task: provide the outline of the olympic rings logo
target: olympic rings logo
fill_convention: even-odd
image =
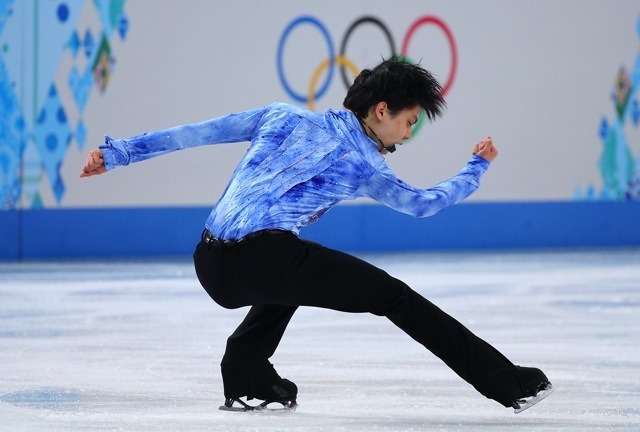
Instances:
[[[349,40],[357,28],[363,25],[370,24],[378,28],[384,35],[388,43],[389,57],[399,56],[407,61],[412,62],[407,54],[414,34],[421,26],[433,25],[443,33],[447,40],[450,51],[449,75],[443,85],[442,95],[445,96],[452,87],[457,71],[457,49],[455,40],[451,31],[444,21],[434,15],[426,15],[418,18],[410,25],[403,39],[400,52],[398,53],[393,36],[384,22],[373,16],[364,16],[354,21],[348,28],[343,37],[338,55],[336,53],[333,41],[326,26],[315,17],[305,15],[297,18],[290,22],[283,32],[278,43],[277,58],[277,69],[279,80],[287,93],[296,101],[307,104],[310,111],[315,109],[315,101],[320,99],[327,91],[334,77],[336,64],[338,65],[342,82],[348,90],[351,84],[347,72],[355,77],[359,74],[360,70],[346,55]],[[327,58],[318,65],[312,75],[306,94],[300,93],[293,89],[286,77],[283,64],[284,53],[287,40],[295,29],[303,25],[311,25],[319,30],[326,42],[328,53]],[[413,134],[415,135],[421,126],[424,115],[419,120],[414,127]],[[318,88],[320,77],[328,70],[322,85]]]

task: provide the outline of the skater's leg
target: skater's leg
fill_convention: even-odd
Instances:
[[[401,300],[384,313],[390,320],[414,339],[435,354],[463,379],[474,386],[478,391],[487,397],[495,400],[506,406],[510,406],[520,394],[521,390],[518,380],[518,368],[495,348],[474,334],[458,321],[398,280],[402,287]]]
[[[519,398],[531,396],[550,385],[546,376],[539,369],[516,366],[495,348],[471,332],[463,325],[407,286],[405,289],[407,300],[399,302],[386,316],[409,335],[430,350],[466,381],[473,385],[480,393],[508,407],[518,408],[514,403]],[[425,328],[438,329],[438,331],[425,331]]]
[[[196,251],[196,270],[203,285],[212,298],[225,307],[237,307],[248,304],[275,304],[295,306],[300,305],[314,306],[349,312],[368,312],[387,317],[417,341],[433,352],[484,395],[508,406],[525,392],[530,382],[546,380],[543,373],[535,369],[518,368],[491,346],[473,334],[458,322],[404,284],[376,267],[349,255],[300,240],[292,234],[260,237],[239,246],[198,257]]]
[[[291,235],[267,238],[246,245],[242,252],[242,262],[250,263],[254,271],[243,273],[243,280],[237,282],[255,302],[267,302],[281,304],[314,306],[349,312],[367,312],[387,317],[405,332],[440,358],[458,374],[484,395],[509,407],[522,393],[522,382],[529,380],[532,372],[519,369],[497,350],[471,332],[464,326],[403,283],[377,268],[355,257],[314,244],[306,243]]]
[[[290,320],[297,308],[296,306],[262,305],[257,305],[252,307],[243,321],[228,339],[226,351],[221,363],[221,368],[225,397],[235,399],[245,396],[250,399],[294,401],[297,394],[297,388],[295,384],[288,380],[281,378],[268,360],[274,353]]]
[[[243,396],[249,400],[255,398],[267,401],[279,401],[288,408],[295,407],[297,388],[295,384],[279,376],[269,361],[276,349],[291,318],[298,306],[263,304],[255,304],[249,311],[246,317],[227,341],[226,351],[221,363],[221,369],[226,400],[223,409],[233,409],[234,402]],[[249,295],[230,281],[237,279],[234,275],[248,270],[239,265],[240,261],[236,246],[211,246],[200,243],[194,255],[194,260],[198,276],[203,286],[212,298],[223,307],[235,308],[251,304],[252,300]]]
[[[262,363],[270,358],[274,353],[290,320],[297,308],[296,306],[264,305],[256,305],[251,308],[243,321],[228,339],[223,362],[231,362],[247,364],[256,363]]]

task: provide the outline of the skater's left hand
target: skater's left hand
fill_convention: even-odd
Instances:
[[[90,151],[87,157],[87,160],[84,166],[80,177],[87,177],[91,176],[105,173],[107,171],[101,150],[97,149]]]
[[[473,153],[474,155],[478,154],[477,155],[485,159],[491,163],[498,155],[498,151],[493,144],[491,137],[488,137],[484,140],[483,140],[474,146]]]

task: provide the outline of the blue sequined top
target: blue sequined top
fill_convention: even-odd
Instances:
[[[349,111],[328,111],[324,113],[316,113],[283,103],[276,103],[259,109],[228,115],[203,122],[140,135],[128,139],[114,140],[107,136],[102,150],[107,170],[141,161],[170,152],[203,145],[249,141],[251,145],[236,169],[222,196],[212,210],[205,224],[214,236],[223,239],[237,239],[255,231],[265,229],[284,229],[298,234],[301,227],[309,225],[340,201],[360,197],[369,197],[393,209],[418,217],[431,216],[464,199],[478,188],[480,178],[489,166],[489,162],[475,155],[456,176],[428,189],[418,189],[397,178],[376,148],[376,144],[363,131],[355,115]]]

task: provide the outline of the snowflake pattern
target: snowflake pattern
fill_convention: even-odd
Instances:
[[[116,64],[111,43],[113,36],[125,40],[130,26],[124,10],[125,0],[54,0],[37,2],[10,0],[0,0],[0,97],[2,104],[0,113],[0,210],[20,207],[33,208],[42,207],[43,196],[52,196],[56,204],[61,204],[65,194],[65,184],[60,168],[71,144],[83,149],[88,133],[83,116],[93,90],[104,93],[107,89]],[[73,60],[69,70],[62,70],[62,59],[66,54]],[[99,17],[88,27],[81,18],[92,14]],[[67,79],[56,80],[60,74],[65,74]],[[71,98],[61,97],[71,93]]]

